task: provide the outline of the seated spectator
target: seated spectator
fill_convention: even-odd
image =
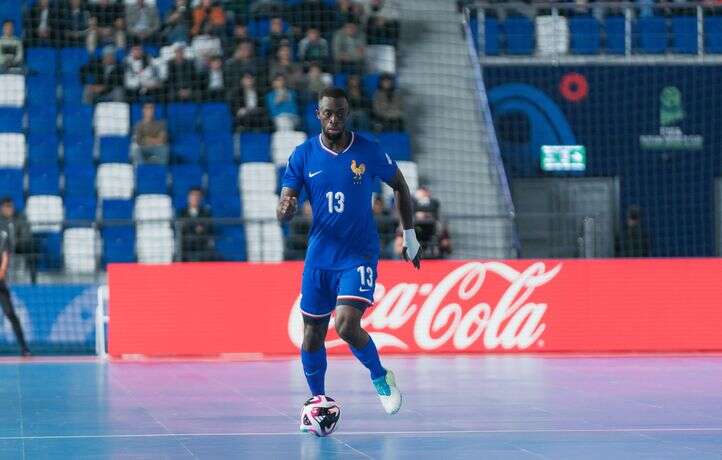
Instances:
[[[256,86],[256,82],[254,76],[250,73],[245,73],[242,78],[240,86],[234,91],[232,99],[232,108],[234,115],[234,122],[236,129],[241,131],[256,130],[270,130],[271,124],[266,111],[264,99]]]
[[[123,72],[116,59],[116,49],[111,45],[107,45],[102,52],[102,58],[93,60],[81,68],[81,79],[84,84],[84,91],[83,98],[85,103],[90,104],[94,104],[100,102],[119,102],[125,100],[125,94],[123,86]]]
[[[88,46],[87,42],[90,16],[88,11],[84,8],[81,0],[69,0],[68,3],[61,6],[59,28],[59,39],[63,46]]]
[[[452,253],[451,240],[447,227],[440,221],[440,204],[438,200],[432,197],[429,189],[422,185],[414,194],[413,198],[415,227],[419,242],[422,247],[422,257],[425,259],[435,259],[444,258]],[[397,238],[397,251],[398,249],[398,236]]]
[[[361,77],[357,75],[349,75],[347,81],[347,92],[350,112],[349,119],[354,130],[361,131],[369,131],[371,128],[371,100],[364,94],[362,84]]]
[[[650,250],[649,240],[647,233],[642,224],[641,213],[640,207],[636,205],[630,205],[628,208],[624,227],[615,240],[615,251],[617,257],[650,257]]]
[[[284,31],[284,23],[281,17],[275,17],[270,20],[270,28],[268,36],[264,37],[261,44],[264,56],[275,56],[280,46],[292,46],[293,40],[293,35]]]
[[[332,75],[323,72],[320,65],[314,62],[309,67],[309,69],[304,78],[304,98],[306,102],[317,101],[320,93],[326,88],[332,85]]]
[[[3,21],[3,33],[0,39],[0,72],[17,72],[22,71],[24,60],[23,45],[21,40],[14,35],[14,23],[9,20]]]
[[[10,197],[4,197],[0,199],[0,230],[5,229],[9,232],[11,250],[16,254],[25,256],[31,276],[32,283],[36,283],[37,271],[36,264],[39,248],[37,248],[31,229],[30,225],[24,213],[16,211],[13,201]]]
[[[369,45],[386,45],[397,46],[399,35],[399,26],[398,22],[388,19],[384,16],[379,14],[373,14],[368,17],[366,25],[366,33]]]
[[[225,36],[226,16],[224,10],[215,0],[201,0],[198,5],[193,11],[192,16],[193,21],[191,31],[192,36],[203,34],[213,35],[219,37]]]
[[[185,47],[181,42],[175,45],[173,60],[168,62],[168,96],[170,100],[180,102],[192,100],[194,97],[194,91],[198,80],[193,62],[185,58]]]
[[[132,3],[128,5],[126,13],[127,27],[129,36],[133,39],[140,42],[151,41],[157,41],[157,35],[160,29],[160,22],[158,10],[155,4],[151,4],[143,0],[136,0],[136,3]]]
[[[310,201],[306,200],[303,205],[300,212],[289,222],[288,227],[289,231],[285,241],[284,260],[304,260],[308,245],[308,237],[312,222],[312,210]]]
[[[319,30],[316,28],[309,28],[306,33],[306,36],[299,43],[298,53],[300,61],[306,64],[312,62],[317,62],[324,68],[328,63],[330,53],[328,43],[320,34]]]
[[[254,0],[250,2],[242,0],[238,1],[233,2],[233,4],[238,4],[251,3],[250,7],[247,14],[242,13],[241,18],[260,17],[270,17],[277,16],[283,12],[285,7],[283,0]]]
[[[335,12],[321,0],[305,0],[292,6],[288,12],[288,19],[294,30],[294,35],[297,37],[303,36],[309,28],[314,27],[320,30],[321,35],[326,35],[332,32],[335,25]]]
[[[396,236],[396,231],[399,226],[398,221],[394,216],[390,209],[386,207],[383,200],[380,196],[376,196],[373,201],[372,209],[379,236],[381,252],[381,258],[388,259],[393,258],[393,249]]]
[[[213,228],[211,220],[211,214],[208,208],[202,205],[203,195],[201,189],[197,188],[193,188],[188,192],[187,203],[187,207],[180,212],[179,217],[182,225],[181,229],[182,249],[182,261],[189,262],[210,261],[215,260],[213,234]]]
[[[382,131],[404,131],[403,110],[403,100],[401,94],[395,87],[395,80],[393,75],[386,73],[379,78],[378,88],[373,97],[373,117],[376,123],[376,129]]]
[[[220,39],[212,35],[203,34],[195,36],[192,40],[191,45],[195,59],[196,69],[200,71],[208,67],[211,58],[222,54],[222,44]]]
[[[343,27],[335,33],[332,41],[333,51],[336,67],[336,72],[363,74],[366,42],[365,34],[360,30],[357,23],[353,22],[348,22]]]
[[[224,68],[228,81],[233,82],[235,86],[246,72],[258,77],[260,68],[255,57],[253,45],[249,42],[241,42],[235,51],[232,58],[225,63]]]
[[[138,151],[139,155],[136,159],[136,163],[151,164],[167,164],[169,156],[168,135],[165,121],[155,119],[155,104],[151,103],[144,103],[142,110],[142,119],[136,125],[134,131],[134,140],[138,147]]]
[[[162,36],[166,43],[172,44],[180,42],[188,43],[190,40],[190,33],[192,21],[192,17],[191,10],[188,6],[188,0],[176,0],[173,9],[168,12],[163,25]]]
[[[337,0],[336,11],[336,28],[340,28],[349,22],[353,22],[360,23],[364,10],[362,5],[352,0]]]
[[[259,45],[256,39],[250,36],[247,25],[243,23],[237,23],[234,28],[232,39],[227,41],[227,47],[225,53],[226,56],[232,56],[241,43],[250,43],[252,46],[254,55],[258,54],[258,47]]]
[[[50,5],[50,0],[40,0],[30,9],[25,19],[25,30],[29,46],[54,46],[57,42],[57,15],[58,13],[54,7]]]
[[[277,130],[282,131],[287,131],[294,130],[299,121],[298,110],[295,92],[287,87],[284,75],[280,74],[275,76],[272,83],[272,90],[266,96],[266,104]]]
[[[290,46],[284,45],[277,50],[276,59],[272,60],[269,66],[269,75],[275,75],[282,74],[285,78],[286,83],[289,88],[295,90],[297,89],[303,77],[303,73],[301,65],[292,61],[292,52]]]
[[[87,46],[90,53],[94,52],[97,47],[112,44],[119,48],[125,48],[127,42],[125,30],[124,11],[124,5],[115,0],[98,0],[98,2],[89,6],[89,15],[90,15]]]
[[[162,84],[158,69],[145,54],[142,47],[136,43],[131,49],[130,53],[125,60],[124,83],[127,97],[132,101],[145,100],[156,100],[160,95]]]
[[[227,92],[231,88],[227,88],[223,70],[223,63],[220,56],[213,56],[210,60],[208,69],[201,74],[201,96],[204,101],[220,101],[225,100]]]

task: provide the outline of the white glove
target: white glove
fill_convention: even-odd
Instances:
[[[420,245],[416,237],[415,229],[405,229],[403,232],[403,248],[402,253],[404,260],[409,261],[418,269],[420,268]]]

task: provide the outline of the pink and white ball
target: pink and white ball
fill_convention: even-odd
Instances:
[[[322,395],[317,395],[307,400],[304,404],[301,415],[301,431],[314,433],[316,436],[323,437],[330,435],[335,431],[340,417],[341,411],[337,402],[332,398]]]

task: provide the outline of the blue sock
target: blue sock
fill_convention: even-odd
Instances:
[[[311,392],[313,396],[325,394],[325,374],[327,367],[327,359],[325,346],[322,346],[318,351],[309,352],[301,349],[301,358],[305,375]]]
[[[368,342],[362,349],[357,349],[352,346],[348,346],[356,358],[370,371],[372,380],[382,377],[386,375],[386,371],[381,364],[379,355],[375,345],[370,336]]]

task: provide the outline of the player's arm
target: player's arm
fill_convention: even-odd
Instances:
[[[290,187],[282,187],[281,194],[277,208],[277,217],[279,221],[286,222],[292,219],[297,210],[297,204],[298,192]]]
[[[397,169],[396,175],[388,185],[394,190],[396,205],[400,216],[403,229],[403,256],[405,260],[410,261],[418,270],[420,267],[420,246],[417,240],[414,228],[413,219],[413,206],[410,191],[401,170]]]

